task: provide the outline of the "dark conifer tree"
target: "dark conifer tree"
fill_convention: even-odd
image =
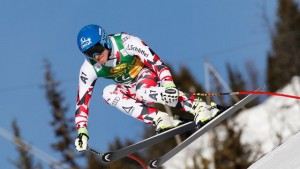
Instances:
[[[268,54],[267,65],[267,81],[268,87],[270,91],[275,91],[279,89],[285,85],[290,82],[291,78],[296,75],[300,75],[300,19],[299,6],[298,1],[292,0],[278,0],[277,19],[275,26],[275,30],[271,33],[272,47]]]
[[[43,86],[45,90],[47,99],[51,107],[51,112],[53,119],[50,124],[54,127],[54,130],[57,142],[56,142],[51,145],[54,150],[59,152],[62,156],[62,163],[70,166],[74,169],[78,169],[80,168],[75,159],[74,139],[75,129],[74,124],[74,120],[73,116],[68,118],[67,112],[68,108],[64,104],[64,99],[62,95],[62,92],[58,90],[60,83],[55,80],[51,67],[50,63],[45,59],[45,73],[44,77],[45,79],[45,83]]]
[[[243,132],[243,129],[237,129],[234,119],[238,112],[236,112],[234,118],[229,118],[224,121],[217,127],[213,129],[213,136],[212,140],[214,148],[214,164],[216,168],[221,169],[242,169],[248,167],[257,159],[250,156],[253,152],[249,144],[243,144],[241,141],[241,136]],[[248,81],[243,79],[247,79],[245,75],[240,72],[237,68],[233,69],[231,65],[227,64],[228,80],[229,78],[230,88],[234,91],[242,91],[247,90],[247,83],[256,84],[250,80],[256,79],[254,77],[248,78]],[[220,137],[218,128],[220,128],[224,131]],[[245,96],[241,95],[237,95],[237,99],[240,100]],[[231,98],[231,105],[237,102],[237,101]],[[253,104],[249,104],[246,107],[255,105]],[[253,73],[254,69],[251,70]],[[251,75],[251,72],[248,73]],[[227,133],[224,135],[224,132]]]
[[[41,164],[40,163],[36,164],[35,165],[34,158],[29,151],[31,151],[31,147],[26,144],[22,141],[20,130],[17,124],[17,122],[15,119],[12,124],[13,131],[14,133],[14,137],[15,137],[14,141],[17,146],[17,150],[19,154],[19,156],[17,160],[13,160],[12,162],[15,166],[16,168],[21,169],[41,169],[43,168]]]

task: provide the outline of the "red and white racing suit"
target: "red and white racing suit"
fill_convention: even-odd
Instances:
[[[87,58],[81,66],[79,77],[79,85],[75,117],[76,126],[78,129],[82,127],[87,127],[89,108],[89,104],[96,81],[100,77],[112,79],[117,83],[108,86],[103,89],[103,98],[109,105],[114,106],[121,111],[150,125],[158,110],[150,105],[154,103],[165,104],[161,99],[160,94],[165,88],[160,86],[169,83],[174,83],[169,69],[155,53],[139,38],[125,33],[118,34],[109,36],[112,43],[112,49],[108,61],[103,65]],[[185,111],[190,111],[192,103],[181,91],[179,91],[178,103],[173,104],[171,106],[180,108]],[[121,60],[129,57],[134,58],[126,62]]]

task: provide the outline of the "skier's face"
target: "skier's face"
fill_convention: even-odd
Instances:
[[[94,60],[101,64],[105,64],[108,59],[109,51],[109,50],[105,48],[103,52],[94,56]]]
[[[99,43],[96,44],[84,52],[83,53],[88,57],[91,59],[92,59],[101,64],[105,64],[108,59],[109,51],[109,50],[104,47]]]

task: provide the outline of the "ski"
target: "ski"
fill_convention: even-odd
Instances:
[[[151,160],[149,164],[148,168],[157,168],[159,167],[178,153],[197,139],[202,135],[215,126],[230,116],[235,112],[251,101],[259,95],[254,95],[250,94],[240,101],[235,104],[212,120],[199,129],[180,144],[174,148],[164,155],[156,159]],[[255,91],[260,91],[264,88],[262,87],[258,89]]]
[[[158,134],[146,139],[134,144],[118,150],[111,152],[104,153],[102,156],[102,161],[105,162],[111,162],[127,156],[128,155],[136,152],[140,150],[145,148],[163,141],[174,136],[178,134],[182,134],[183,133],[191,130],[196,129],[196,125],[194,121],[190,121],[190,122],[185,123],[177,127],[166,131],[162,133]]]

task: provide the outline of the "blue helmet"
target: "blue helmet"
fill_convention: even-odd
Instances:
[[[102,46],[108,48],[106,49],[111,49],[111,43],[108,36],[103,28],[97,25],[91,24],[83,27],[78,34],[77,39],[77,43],[79,48],[81,52],[84,52],[98,43],[100,43]]]

